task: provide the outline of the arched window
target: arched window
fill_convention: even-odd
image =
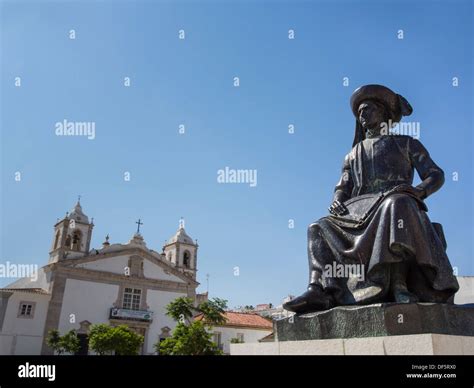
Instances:
[[[58,230],[55,237],[54,246],[53,250],[54,249],[57,249],[59,244],[59,241],[60,233]]]
[[[169,252],[168,255],[168,259],[171,263],[173,258],[172,252]]]
[[[190,268],[190,256],[191,256],[189,251],[185,251],[183,257],[183,267],[188,268]]]
[[[81,232],[79,231],[75,231],[73,234],[72,240],[72,244],[71,248],[74,250],[75,250],[79,251],[81,247]]]

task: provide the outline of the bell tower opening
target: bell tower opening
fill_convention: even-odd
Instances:
[[[77,230],[73,232],[71,249],[76,251],[80,251],[81,249],[81,245],[82,233],[78,230]]]
[[[191,268],[190,267],[190,252],[187,250],[185,250],[183,256],[183,267],[187,269]]]

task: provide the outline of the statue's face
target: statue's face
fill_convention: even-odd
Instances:
[[[380,124],[385,120],[384,114],[385,114],[383,106],[379,105],[372,101],[368,100],[361,103],[358,109],[358,119],[364,129],[380,129]]]

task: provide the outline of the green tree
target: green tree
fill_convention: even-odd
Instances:
[[[167,315],[171,317],[178,322],[172,336],[154,345],[155,350],[162,355],[219,355],[223,353],[212,340],[212,335],[210,332],[212,325],[224,323],[226,319],[224,315],[227,307],[227,301],[222,299],[216,298],[202,303],[197,307],[193,307],[192,298],[181,297],[168,304],[167,309]],[[202,315],[200,320],[196,320],[192,321],[193,313]]]
[[[60,355],[66,353],[74,354],[78,351],[80,347],[80,343],[75,330],[71,330],[64,335],[62,337],[57,329],[49,331],[48,335],[46,339],[47,344],[56,354]]]
[[[99,355],[112,354],[112,346],[111,339],[110,326],[106,324],[96,324],[91,326],[91,329],[89,335],[89,348],[94,351]]]
[[[206,301],[200,304],[197,310],[203,315],[203,319],[207,324],[212,325],[220,325],[226,322],[225,314],[225,310],[227,307],[227,301],[219,298],[214,298],[214,299]]]
[[[169,303],[166,307],[166,314],[178,322],[184,323],[189,322],[193,315],[193,311],[197,311],[193,305],[193,302],[191,298],[184,297],[180,297]]]
[[[99,355],[113,354],[118,355],[137,355],[144,340],[143,336],[136,333],[127,326],[123,325],[112,327],[106,324],[97,324],[91,326],[89,338],[89,347]]]
[[[179,322],[173,332],[173,336],[155,344],[155,350],[162,355],[219,355],[223,353],[212,340],[212,334],[206,330],[206,325],[201,321],[195,321],[188,325]]]

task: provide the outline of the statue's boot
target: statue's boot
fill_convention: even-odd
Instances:
[[[324,292],[320,286],[310,285],[307,291],[301,295],[284,304],[283,307],[286,310],[300,314],[308,313],[318,311],[326,310],[332,308],[334,304],[332,297]]]
[[[401,303],[415,303],[419,301],[418,297],[414,294],[408,291],[406,283],[407,276],[408,270],[408,263],[403,262],[401,263],[397,263],[392,265],[391,272],[391,289],[392,295],[394,302]]]
[[[392,290],[392,294],[395,302],[400,303],[415,303],[419,301],[418,297],[414,294],[408,291],[406,287],[402,285],[398,285],[400,286],[393,287]]]

